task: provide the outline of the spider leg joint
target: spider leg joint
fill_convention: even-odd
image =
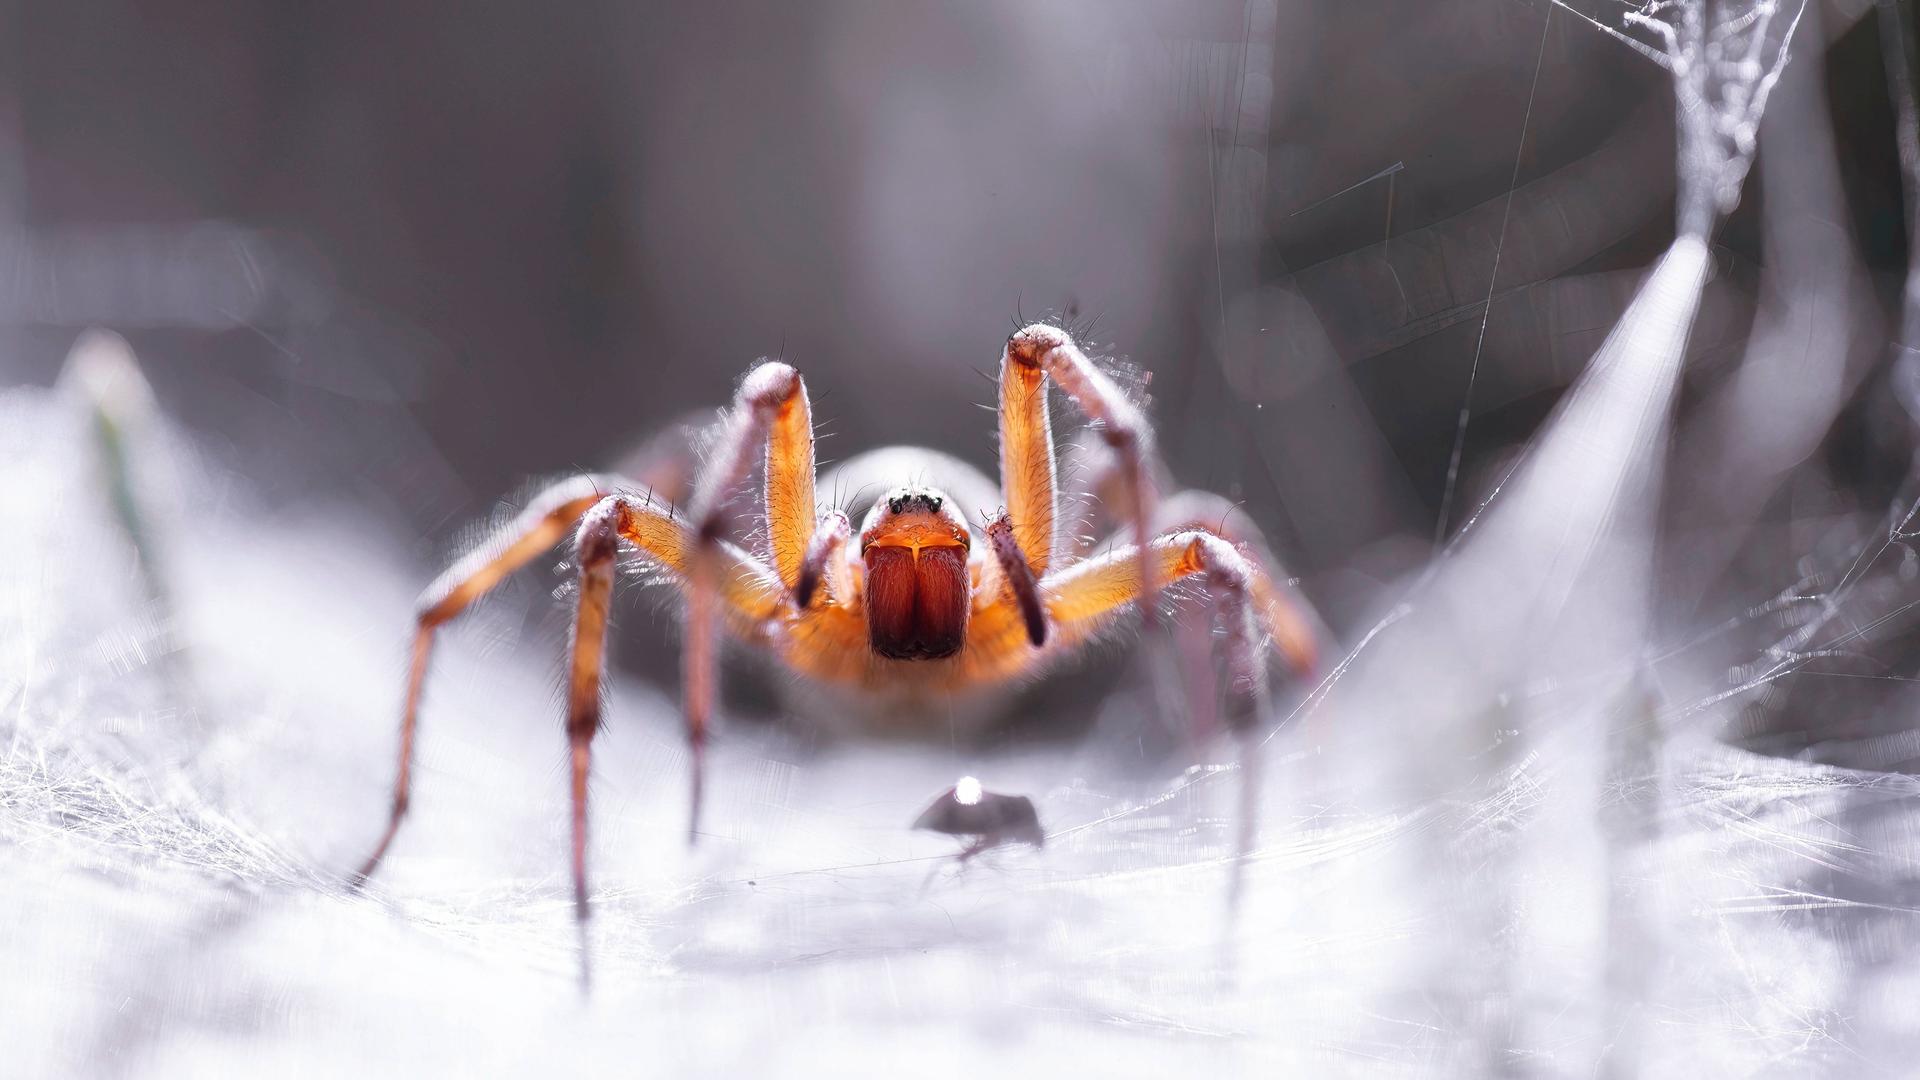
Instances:
[[[578,561],[584,566],[604,563],[612,559],[617,553],[620,522],[624,512],[625,500],[621,496],[609,495],[594,506],[583,518],[576,534],[576,549]]]
[[[799,372],[789,364],[775,360],[767,360],[751,369],[741,384],[739,395],[742,402],[758,407],[775,407],[791,398],[799,388]]]
[[[1063,329],[1045,323],[1034,323],[1017,331],[1008,338],[1007,355],[1026,366],[1039,366],[1048,352],[1071,343],[1071,339]]]

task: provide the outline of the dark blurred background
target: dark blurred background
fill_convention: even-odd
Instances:
[[[1039,0],[474,4],[201,0],[0,0],[0,1007],[6,1075],[201,1076],[601,1072],[642,1059],[673,1075],[878,1074],[905,1055],[966,1075],[1657,1076],[1913,1074],[1920,898],[1920,478],[1920,301],[1899,330],[1909,243],[1879,13],[1915,0],[1811,0],[1703,289],[1699,247],[1674,238],[1676,119],[1670,73],[1589,22],[1624,23],[1610,0]],[[344,889],[385,822],[412,596],[541,477],[617,463],[659,429],[719,408],[755,357],[780,354],[807,373],[827,459],[908,440],[994,467],[993,372],[1010,328],[1051,315],[1144,383],[1173,478],[1238,499],[1334,629],[1321,682],[1276,680],[1276,708],[1236,750],[1206,742],[1204,619],[1180,622],[1188,701],[1123,633],[1075,678],[1046,679],[967,745],[953,708],[910,717],[921,744],[809,742],[832,723],[726,726],[714,741],[704,839],[690,850],[673,622],[624,589],[607,735],[594,744],[592,936],[574,927],[558,678],[566,641],[564,551],[516,576],[442,636],[422,720],[416,811],[369,891]],[[953,867],[951,839],[904,826],[960,774],[1035,800],[1048,842]],[[165,422],[114,428],[113,395],[51,394],[77,338],[101,325],[131,340]],[[723,721],[784,716],[778,679],[727,679]],[[1459,547],[1438,558],[1539,433],[1531,464]],[[589,943],[600,972],[590,1007],[573,990]],[[1733,19],[1769,0],[1688,0]],[[1700,299],[1679,385],[1677,335]]]
[[[527,477],[605,464],[687,410],[717,407],[755,356],[782,354],[808,375],[831,459],[892,441],[922,442],[992,467],[991,373],[1009,327],[1044,313],[1072,319],[1104,352],[1144,368],[1174,476],[1240,498],[1339,625],[1376,596],[1374,586],[1424,559],[1435,530],[1497,248],[1501,253],[1460,472],[1464,500],[1540,421],[1604,335],[1672,231],[1673,126],[1667,73],[1564,11],[1531,1],[1100,2],[463,5],[86,1],[0,8],[0,346],[9,382],[50,383],[81,329],[102,323],[130,336],[167,411],[273,504],[348,505],[418,545],[423,566]],[[1877,23],[1858,2],[1826,5],[1803,47],[1821,54],[1854,244],[1889,304],[1907,260]],[[1718,273],[1693,342],[1689,389],[1709,386],[1739,353],[1755,301],[1764,169],[1756,168],[1743,205],[1719,237]],[[1857,403],[1826,455],[1878,506],[1905,470],[1907,433],[1897,414]]]

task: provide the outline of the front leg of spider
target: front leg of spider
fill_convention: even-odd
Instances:
[[[1150,627],[1156,621],[1159,583],[1145,554],[1156,502],[1152,479],[1152,430],[1142,411],[1086,354],[1064,329],[1040,322],[1015,332],[1008,340],[1002,362],[1001,386],[1002,476],[1016,537],[1037,578],[1051,570],[1058,545],[1058,485],[1044,389],[1049,378],[1072,400],[1113,452],[1118,484],[1125,505],[1118,510],[1132,527],[1134,543],[1139,551],[1140,588],[1138,608],[1142,622]]]
[[[705,467],[696,481],[689,517],[698,539],[686,585],[686,630],[683,651],[683,704],[690,755],[689,844],[698,840],[703,799],[705,746],[717,695],[720,612],[717,596],[721,586],[716,553],[725,529],[727,504],[739,486],[751,475],[756,454],[764,463],[764,507],[772,565],[789,595],[798,595],[808,570],[821,575],[839,549],[832,521],[825,522],[821,543],[815,543],[815,454],[810,407],[803,379],[791,365],[769,360],[753,368],[742,381]],[[818,578],[803,585],[810,599]]]
[[[1023,842],[1037,848],[1044,846],[1044,835],[1034,805],[1028,797],[986,791],[978,779],[968,776],[941,795],[915,820],[913,827],[970,839],[958,855],[958,861],[964,863],[976,855],[1006,843]]]

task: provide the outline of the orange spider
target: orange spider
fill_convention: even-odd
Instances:
[[[873,505],[857,535],[844,511],[817,511],[812,418],[800,373],[782,362],[763,362],[745,375],[683,514],[646,496],[603,493],[633,487],[613,477],[583,476],[544,490],[495,540],[450,567],[422,595],[405,696],[390,822],[354,883],[373,874],[406,814],[419,703],[435,629],[575,529],[580,581],[568,672],[566,728],[571,750],[572,866],[578,919],[590,914],[585,862],[590,744],[599,725],[608,611],[622,539],[677,586],[685,600],[683,703],[692,754],[690,838],[698,831],[705,738],[715,699],[720,626],[808,680],[894,703],[1007,683],[1085,644],[1130,603],[1152,620],[1159,588],[1183,578],[1203,577],[1218,619],[1217,646],[1228,674],[1226,723],[1243,736],[1252,729],[1267,697],[1266,650],[1274,646],[1299,670],[1311,666],[1316,647],[1311,613],[1274,583],[1259,537],[1224,532],[1225,499],[1196,491],[1155,500],[1150,429],[1142,413],[1060,328],[1036,323],[1010,336],[1000,372],[1001,491],[970,466],[931,451],[882,450],[845,463],[843,475],[891,467],[927,469],[966,498],[985,523],[971,528],[951,496],[922,484],[895,488]],[[1059,491],[1046,392],[1049,377],[1079,406],[1112,451],[1112,487],[1134,537],[1153,538],[1084,558],[1059,535]],[[750,472],[764,442],[766,553],[758,556],[724,539],[725,505]]]

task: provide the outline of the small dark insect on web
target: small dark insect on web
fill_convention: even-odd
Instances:
[[[965,776],[924,810],[913,823],[913,828],[972,838],[958,854],[959,861],[964,863],[975,855],[1007,843],[1022,842],[1037,848],[1044,846],[1045,838],[1033,803],[1029,797],[986,791],[977,777]]]

